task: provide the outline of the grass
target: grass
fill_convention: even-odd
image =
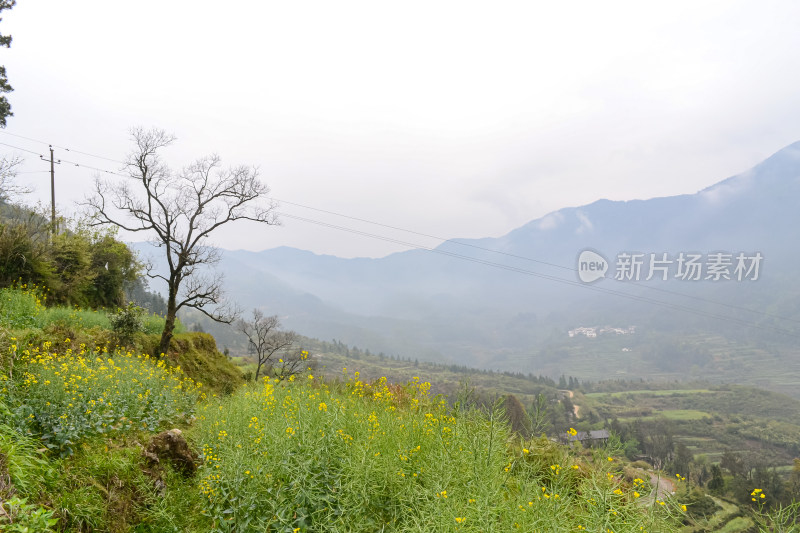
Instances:
[[[725,524],[722,528],[717,530],[720,533],[740,533],[750,531],[750,529],[753,525],[752,519],[745,517],[736,517]]]
[[[112,329],[109,313],[116,310],[89,310],[63,306],[45,307],[46,297],[45,292],[42,288],[35,286],[20,285],[19,287],[9,287],[0,289],[0,327],[12,330],[16,329],[31,328],[43,329],[51,325],[59,325],[75,329],[84,329],[99,328],[105,330]],[[146,334],[160,334],[164,326],[164,318],[156,314],[144,314],[143,319],[143,327],[142,332]],[[180,321],[176,321],[175,333],[181,333],[186,330]]]
[[[652,507],[640,506],[637,499],[647,493],[645,481],[625,482],[617,473],[617,463],[600,453],[576,456],[546,439],[515,443],[499,412],[489,413],[463,408],[450,409],[442,399],[428,395],[429,385],[416,380],[403,387],[390,385],[384,380],[365,384],[357,374],[344,382],[327,385],[310,375],[292,383],[265,382],[246,385],[231,396],[209,402],[198,410],[198,422],[190,432],[203,450],[204,464],[200,471],[201,489],[207,500],[205,511],[215,531],[476,531],[521,530],[572,531],[582,529],[624,531],[674,531],[681,512],[675,502],[660,502]]]
[[[10,426],[4,423],[0,423],[0,479],[6,478],[15,480],[13,487],[6,485],[0,480],[0,499],[6,499],[15,493],[25,497],[36,496],[38,487],[45,485],[54,476],[55,472],[46,458],[38,451],[40,444],[37,440],[21,435]],[[0,408],[6,410],[5,418],[10,415],[5,404],[0,404]]]
[[[76,449],[75,455],[54,462],[60,473],[47,489],[58,512],[60,531],[207,531],[209,522],[201,515],[202,499],[194,480],[184,478],[170,469],[166,469],[162,480],[165,489],[160,491],[142,469],[140,441],[147,442],[149,435],[143,432],[131,432],[108,437],[89,439]]]
[[[36,325],[36,318],[44,309],[44,298],[40,289],[35,286],[20,285],[19,287],[9,287],[0,289],[0,326],[10,329],[32,327]]]
[[[39,347],[5,336],[0,403],[0,480],[9,480],[2,497],[13,511],[15,524],[44,532],[56,517],[58,531],[272,531],[279,532],[466,531],[676,531],[683,516],[677,496],[663,501],[649,497],[649,483],[629,475],[612,450],[572,450],[542,439],[524,441],[512,435],[500,409],[484,410],[458,402],[452,406],[430,392],[431,386],[416,378],[402,386],[352,375],[324,381],[309,374],[290,382],[242,383],[241,375],[217,349],[213,338],[204,334],[177,334],[167,359],[157,362],[139,352],[113,351],[101,312],[47,309],[18,289],[18,295],[5,302],[4,329],[14,321]],[[166,464],[157,482],[142,464],[141,449],[156,431],[180,425],[194,447],[202,452],[202,464],[194,478],[183,478]],[[520,394],[531,394],[544,383],[513,377]],[[221,394],[204,394],[176,366]],[[694,421],[692,410],[675,405],[675,416]],[[59,334],[74,328],[80,341]],[[143,335],[144,344],[157,342],[157,335]],[[407,364],[396,371],[415,372],[417,365]],[[12,492],[23,499],[7,499]],[[487,384],[499,378],[489,374]]]
[[[94,327],[107,330],[112,329],[108,311],[104,310],[84,310],[76,308],[62,307],[52,307],[41,310],[38,314],[35,321],[36,327],[44,328],[52,324],[61,324],[68,325],[73,328],[88,329]],[[152,335],[161,333],[164,326],[164,318],[155,314],[144,314],[143,319],[143,333]],[[185,332],[183,325],[178,320],[176,323],[175,334]]]
[[[417,379],[404,386],[390,385],[384,378],[367,384],[357,374],[345,380],[326,383],[310,374],[289,382],[268,381],[244,385],[230,395],[201,398],[192,382],[162,362],[128,352],[110,354],[76,345],[61,352],[12,347],[13,377],[6,376],[4,421],[17,428],[2,448],[16,465],[8,469],[10,480],[20,491],[35,494],[39,503],[18,511],[17,520],[58,520],[57,530],[127,531],[132,529],[154,531],[427,531],[552,530],[674,531],[682,512],[674,500],[642,507],[649,489],[645,481],[625,481],[621,466],[602,451],[578,453],[543,439],[526,442],[513,438],[500,410],[486,412],[467,406],[450,407],[442,398],[429,394],[430,385]],[[141,466],[141,445],[158,429],[186,423],[192,411],[198,418],[186,432],[202,452],[202,464],[194,479],[185,479],[166,467],[160,490]],[[47,461],[36,445],[51,449]],[[30,433],[31,437],[18,438],[18,431]]]
[[[719,498],[712,497],[716,505],[721,508],[707,519],[699,519],[686,526],[681,529],[681,533],[701,533],[709,531],[717,531],[725,524],[740,514],[740,510],[737,506]]]
[[[170,365],[179,367],[189,376],[202,385],[204,390],[215,393],[226,395],[232,392],[244,382],[242,372],[228,360],[226,356],[218,351],[214,338],[206,333],[193,332],[176,334],[172,339],[167,359]],[[161,336],[150,336],[145,347],[146,352],[151,353]]]
[[[191,517],[200,516],[200,494],[195,484],[166,469],[163,481],[172,487],[168,494],[162,493],[142,469],[142,444],[157,430],[189,423],[201,397],[197,385],[177,368],[169,367],[165,361],[153,361],[149,356],[123,352],[109,353],[79,345],[58,354],[48,350],[49,342],[42,349],[12,345],[7,359],[14,364],[0,378],[3,394],[0,401],[0,499],[4,500],[15,527],[29,527],[29,531],[45,531],[53,519],[57,519],[56,529],[62,531],[125,531],[145,523],[150,531],[206,530]],[[15,503],[12,494],[41,503]],[[73,344],[70,339],[65,339],[60,346]]]

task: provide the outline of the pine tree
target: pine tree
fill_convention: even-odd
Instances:
[[[14,115],[11,111],[11,106],[4,94],[0,94],[0,127],[6,127],[6,118]],[[7,93],[13,91],[13,89],[8,82],[5,66],[0,66],[0,93]],[[7,9],[10,9],[15,6],[17,0],[0,0],[0,12]],[[0,47],[4,47],[9,48],[13,38],[9,35],[0,35]]]

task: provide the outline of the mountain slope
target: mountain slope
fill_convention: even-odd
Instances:
[[[796,339],[765,328],[793,329],[800,338],[799,324],[780,317],[800,318],[800,291],[794,277],[794,266],[800,262],[800,253],[796,246],[800,216],[795,204],[800,196],[800,142],[790,145],[752,169],[696,193],[670,197],[627,201],[599,200],[586,206],[565,208],[528,223],[499,238],[457,239],[443,243],[435,251],[411,250],[376,259],[345,259],[284,247],[258,252],[226,251],[223,264],[230,294],[245,308],[257,306],[285,317],[284,324],[310,336],[338,339],[376,351],[443,359],[467,364],[523,366],[543,357],[544,347],[561,343],[568,329],[581,325],[638,326],[641,334],[705,334],[739,341],[796,345]],[[653,283],[614,281],[614,261],[622,252],[667,253],[673,261],[683,252],[763,255],[759,281],[690,282],[674,279],[674,263],[668,281]],[[575,259],[586,247],[598,251],[611,263],[607,278],[589,286],[578,283]]]

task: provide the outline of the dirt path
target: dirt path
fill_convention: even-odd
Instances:
[[[668,478],[658,476],[657,474],[651,473],[650,476],[651,483],[654,488],[651,495],[660,500],[664,500],[675,492],[675,484]]]
[[[579,418],[579,414],[580,406],[573,404],[573,409],[575,418]],[[569,390],[568,391],[570,400],[572,400],[572,399],[574,395],[573,391]]]

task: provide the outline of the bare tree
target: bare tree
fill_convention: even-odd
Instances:
[[[309,360],[309,352],[299,347],[293,347],[285,352],[278,360],[278,364],[273,366],[272,372],[275,377],[280,380],[284,380],[307,370],[311,370],[316,366],[313,360]]]
[[[249,322],[242,319],[237,322],[238,329],[248,338],[249,348],[256,357],[257,367],[255,375],[256,382],[263,365],[267,363],[272,367],[276,366],[271,359],[282,350],[290,350],[299,337],[294,331],[280,331],[280,322],[277,316],[265,316],[261,310],[253,309],[252,318]],[[287,353],[280,361],[280,375],[282,376],[286,367],[298,357],[292,357],[291,353]]]
[[[21,186],[15,183],[18,165],[22,163],[21,159],[15,156],[4,156],[0,158],[0,201],[6,202],[14,199],[20,195],[30,193],[31,189],[27,187]]]
[[[154,355],[158,357],[167,352],[174,330],[176,314],[182,307],[195,308],[216,322],[233,323],[237,313],[222,302],[222,275],[206,268],[215,264],[220,260],[219,250],[207,244],[208,236],[223,225],[238,220],[249,220],[272,225],[276,224],[275,204],[266,200],[269,189],[258,178],[258,170],[244,166],[222,168],[220,157],[213,155],[204,157],[174,174],[162,160],[158,153],[174,141],[174,137],[159,129],[145,130],[139,128],[132,131],[135,148],[126,161],[128,179],[115,181],[95,179],[95,193],[84,202],[96,224],[113,224],[127,231],[152,233],[154,245],[164,250],[168,271],[166,275],[155,273],[152,267],[148,268],[148,276],[166,281],[168,291],[165,323],[160,342]]]

